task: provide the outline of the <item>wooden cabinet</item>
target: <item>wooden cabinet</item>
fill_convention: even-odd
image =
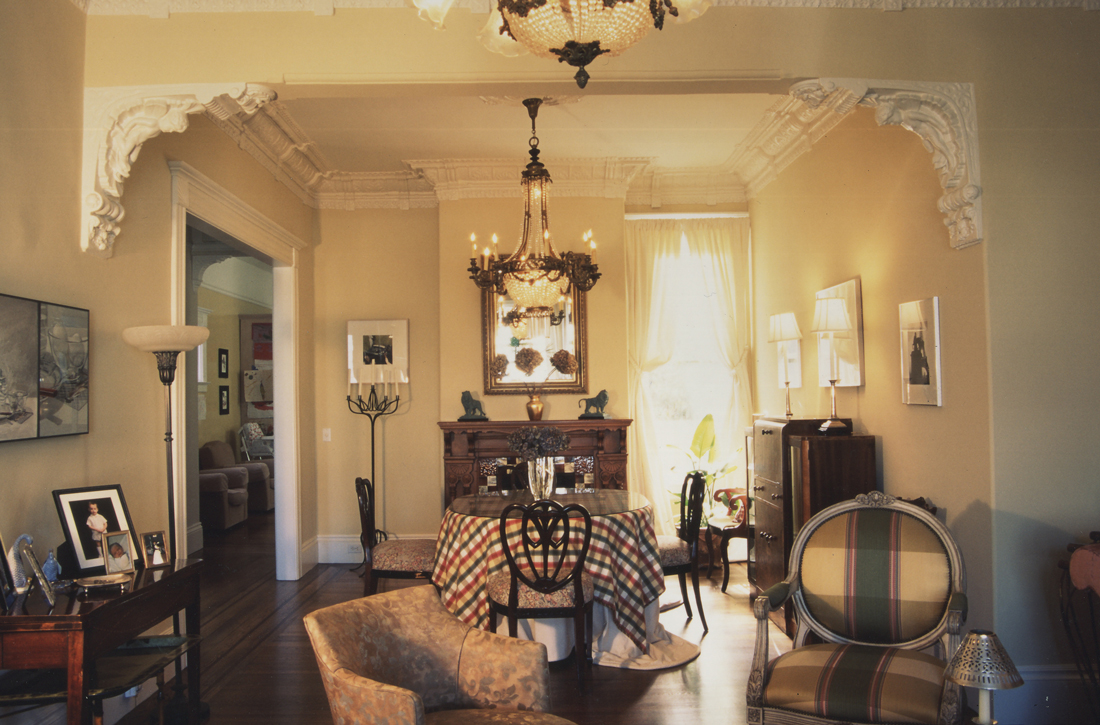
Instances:
[[[517,429],[526,426],[553,426],[562,430],[570,437],[570,447],[558,454],[573,463],[577,477],[592,472],[595,488],[627,489],[626,473],[627,463],[626,431],[632,421],[628,419],[586,419],[558,421],[447,421],[438,423],[444,435],[445,497],[446,507],[456,497],[476,493],[480,485],[487,485],[489,475],[496,475],[503,459],[515,458],[508,447],[507,436]]]
[[[822,436],[817,431],[822,419],[789,420],[783,419],[758,419],[753,428],[753,480],[750,492],[755,520],[753,548],[755,561],[750,577],[752,598],[786,577],[792,543],[805,521],[823,508],[876,489],[875,436]],[[788,606],[772,614],[773,621],[793,637],[793,608]]]

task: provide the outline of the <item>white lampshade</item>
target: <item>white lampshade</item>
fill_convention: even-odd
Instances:
[[[901,304],[899,310],[901,329],[905,331],[918,331],[926,329],[927,324],[922,311],[920,301],[914,301]]]
[[[419,17],[431,23],[436,30],[444,30],[443,20],[453,4],[454,0],[412,0],[413,5],[419,9]]]
[[[834,333],[851,331],[852,327],[848,313],[846,303],[843,298],[825,298],[816,300],[814,319],[812,327],[812,332],[823,333]]]
[[[191,350],[206,341],[209,335],[209,331],[206,327],[175,325],[155,325],[126,328],[122,332],[123,340],[137,349],[150,352],[175,351],[179,352]]]
[[[769,338],[768,342],[773,343],[794,340],[799,340],[802,336],[793,312],[788,312],[770,316]]]

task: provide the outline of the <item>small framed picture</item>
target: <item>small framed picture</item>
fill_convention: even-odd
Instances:
[[[166,566],[170,563],[167,558],[165,539],[165,535],[163,531],[145,533],[141,534],[142,554],[146,568],[155,568]]]
[[[36,557],[30,544],[25,541],[20,544],[20,552],[32,571],[34,578],[38,583],[51,608],[56,604],[56,599],[51,584],[47,579]]]
[[[105,551],[105,568],[107,574],[129,573],[134,571],[134,553],[132,547],[132,541],[129,531],[117,531],[104,533]]]
[[[219,415],[229,415],[229,386],[225,385],[219,387]]]
[[[229,361],[228,363],[229,353],[228,349],[218,349],[218,378],[229,378]]]
[[[939,301],[937,296],[926,299],[903,303],[899,307],[901,342],[902,402],[911,405],[942,406],[940,331],[939,327]]]

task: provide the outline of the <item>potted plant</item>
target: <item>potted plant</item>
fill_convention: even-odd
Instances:
[[[733,458],[739,451],[735,451],[723,459],[719,459],[715,431],[714,420],[712,414],[707,414],[697,426],[690,447],[686,449],[670,444],[671,447],[684,453],[690,461],[690,467],[686,473],[699,472],[705,474],[706,486],[706,493],[702,515],[701,530],[705,531],[711,517],[715,516],[717,511],[723,507],[722,503],[714,501],[714,491],[716,482],[736,469]],[[673,521],[679,527],[680,490],[670,491],[673,504]]]

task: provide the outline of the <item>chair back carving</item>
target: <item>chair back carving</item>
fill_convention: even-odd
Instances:
[[[729,522],[725,528],[731,528],[737,531],[748,531],[748,497],[745,489],[719,489],[714,492],[714,500],[726,506]]]
[[[518,581],[540,593],[552,593],[572,583],[576,602],[583,601],[581,576],[590,544],[592,525],[591,517],[586,508],[578,504],[563,506],[552,500],[539,500],[529,505],[513,504],[502,510],[499,527],[502,547],[512,576],[510,599],[513,607],[517,597]],[[520,513],[518,533],[513,523],[511,536],[507,529]]]
[[[871,644],[919,648],[940,642],[948,628],[948,606],[953,592],[965,593],[965,571],[960,551],[947,528],[924,509],[876,492],[828,508],[809,519],[792,544],[791,577],[801,580],[794,599],[799,621],[795,644],[800,647],[810,630],[827,642]]]
[[[697,553],[702,516],[703,503],[706,496],[706,474],[696,471],[687,474],[683,483],[680,501],[680,523],[678,536],[689,545],[691,558],[694,559]]]

